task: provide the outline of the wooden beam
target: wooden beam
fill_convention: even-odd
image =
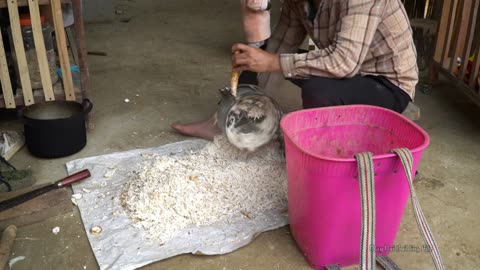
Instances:
[[[464,0],[461,7],[458,8],[462,10],[460,11],[460,15],[455,21],[456,27],[454,30],[455,34],[454,41],[454,47],[449,70],[453,73],[457,71],[458,67],[457,61],[457,57],[462,57],[462,54],[466,51],[467,35],[469,26],[470,18],[471,13],[473,4],[473,0]],[[462,65],[468,65],[468,57],[466,58],[462,58]],[[463,80],[463,77],[459,77],[460,80]]]
[[[24,99],[24,105],[30,105],[34,103],[32,88],[31,84],[31,80],[27,63],[23,39],[21,31],[19,15],[18,10],[17,0],[9,0],[8,3],[8,8],[10,19],[11,30],[17,63]]]
[[[3,95],[4,100],[6,109],[7,108],[14,108],[16,107],[14,98],[13,93],[12,87],[7,60],[2,36],[0,34],[0,83],[2,87]]]
[[[25,105],[24,102],[24,100],[22,96],[18,96],[14,98],[16,105],[16,107],[20,107]],[[46,101],[44,96],[39,96],[34,95],[33,100],[34,98],[34,103],[44,102]],[[60,94],[58,93],[54,95],[56,101],[57,100],[65,100],[65,94],[63,93]],[[5,108],[5,101],[3,97],[0,97],[0,108]],[[81,94],[77,93],[76,94],[76,101],[80,103],[81,103],[83,99],[82,100]]]
[[[448,17],[448,31],[447,38],[445,43],[445,47],[443,49],[441,64],[442,67],[445,67],[445,64],[449,65],[447,64],[449,63],[445,62],[448,58],[450,52],[451,46],[451,42],[454,31],[455,19],[457,12],[457,6],[459,1],[457,0],[453,0],[451,9],[450,13]],[[451,68],[447,66],[447,70]]]
[[[471,70],[470,78],[468,84],[472,89],[474,88],[477,82],[477,77],[479,72],[480,66],[480,47],[477,43],[477,47],[473,49],[475,49],[475,58],[473,66]],[[478,1],[477,1],[474,12],[478,13],[479,5]],[[473,20],[472,27],[475,27],[476,23],[476,16]],[[473,35],[471,36],[475,35],[475,30],[473,30]]]
[[[82,4],[81,0],[72,0],[72,4],[75,23],[74,25],[75,29],[75,36],[77,41],[78,51],[78,63],[80,70],[82,99],[91,99],[90,93],[89,76],[88,62],[87,49],[85,41],[85,33],[83,17],[82,12]],[[87,127],[91,130],[93,130],[95,126],[94,121],[94,111],[87,115]]]
[[[75,101],[75,95],[71,70],[69,55],[66,44],[66,38],[62,12],[60,0],[51,0],[52,15],[53,15],[58,51],[62,73],[63,82],[65,93],[66,99],[71,101]]]
[[[28,6],[28,0],[18,0],[18,5],[19,7],[24,6]],[[39,5],[48,5],[50,4],[50,0],[38,0]],[[0,0],[0,8],[2,8],[7,7],[7,0]],[[62,0],[62,3],[71,3],[71,0]]]
[[[467,46],[463,53],[462,57],[463,61],[460,74],[460,79],[461,77],[462,81],[465,76],[469,61],[468,61],[472,50],[473,44],[473,40],[475,33],[475,28],[478,12],[480,1],[480,0],[474,0],[473,7],[470,11],[469,18],[467,34],[468,34],[466,38],[467,40]],[[471,77],[475,77],[472,72],[470,75]]]
[[[81,82],[81,87],[83,98],[87,99],[91,99],[90,95],[89,80],[89,76],[88,59],[86,43],[84,24],[82,12],[82,4],[81,0],[72,0],[72,4],[74,16],[75,24],[74,23],[75,31],[75,36],[77,41],[78,51],[78,62],[80,70]]]
[[[438,26],[437,37],[436,45],[434,55],[434,59],[437,63],[441,63],[443,58],[444,49],[446,40],[449,15],[450,14],[451,6],[453,0],[444,0],[443,4],[442,13],[440,18],[440,22]]]
[[[39,7],[37,0],[29,0],[29,7],[35,46],[39,67],[43,90],[44,91],[45,99],[49,101],[55,99],[53,89],[52,82],[48,62],[42,29]]]

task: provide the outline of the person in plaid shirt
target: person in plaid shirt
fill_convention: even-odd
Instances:
[[[282,73],[285,78],[301,88],[303,107],[308,108],[357,104],[373,105],[386,108],[401,113],[414,98],[418,75],[417,57],[408,16],[400,0],[284,0],[280,19],[274,31],[266,42],[266,49],[244,44],[234,44],[232,48],[232,64],[235,69],[242,71],[239,83],[247,83],[258,84],[258,75],[276,72]],[[211,139],[220,132],[213,117],[208,120],[186,125],[171,125],[182,134]],[[314,41],[318,49],[310,51],[298,50],[307,36]]]

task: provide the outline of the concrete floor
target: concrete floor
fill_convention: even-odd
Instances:
[[[40,160],[30,156],[24,147],[11,161],[18,168],[31,167],[38,182],[43,183],[63,177],[66,173],[64,163],[77,158],[139,148],[158,146],[186,138],[171,132],[169,124],[174,121],[190,121],[202,119],[213,111],[218,100],[217,89],[228,84],[230,71],[230,47],[233,42],[242,41],[238,1],[187,0],[167,1],[144,0],[124,1],[116,3],[124,12],[111,24],[87,25],[88,49],[108,52],[108,57],[90,56],[91,89],[93,94],[95,129],[89,132],[89,143],[84,150],[72,157],[53,160]],[[419,169],[421,174],[415,183],[420,201],[440,247],[447,269],[478,269],[480,264],[480,235],[476,225],[480,223],[478,212],[480,184],[480,109],[471,104],[456,88],[444,82],[435,88],[431,97],[418,93],[416,101],[422,111],[421,124],[431,135],[431,144],[425,153]],[[20,228],[12,257],[26,256],[26,259],[15,264],[15,269],[98,269],[84,231],[78,211],[70,213],[40,223]],[[183,255],[150,265],[143,269],[310,269],[295,244],[287,227],[260,235],[252,244],[230,254],[222,256],[203,256]],[[391,255],[403,269],[433,269],[432,262],[427,253],[398,252]],[[396,241],[397,245],[423,245],[417,230],[412,211],[408,207]],[[288,110],[299,107],[298,90],[286,82],[270,89]],[[18,122],[3,120],[0,127],[21,128]],[[53,235],[50,230],[57,225],[62,229],[58,235]],[[132,16],[130,23],[119,22],[120,18]],[[132,102],[124,103],[124,98],[129,98]]]

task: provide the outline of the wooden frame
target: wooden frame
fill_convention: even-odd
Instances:
[[[437,33],[437,40],[431,68],[430,80],[433,84],[438,78],[438,72],[441,72],[461,85],[470,89],[468,94],[475,99],[475,102],[480,104],[480,94],[478,90],[479,86],[480,50],[479,36],[474,36],[480,34],[480,29],[477,29],[477,18],[479,14],[480,0],[444,0],[442,12]],[[461,63],[457,65],[457,59],[461,59]],[[473,62],[468,61],[474,55]],[[468,69],[470,63],[470,71]]]
[[[61,100],[80,101],[84,99],[90,99],[88,87],[89,79],[86,46],[82,12],[81,7],[81,0],[0,0],[0,8],[8,8],[10,19],[11,28],[15,54],[17,58],[18,71],[22,87],[21,91],[17,91],[17,96],[13,95],[10,79],[8,71],[3,43],[8,42],[0,40],[0,78],[3,92],[3,96],[0,97],[0,108],[16,108],[20,106],[28,106],[38,102],[54,100]],[[28,6],[30,11],[35,47],[39,65],[43,91],[43,95],[39,95],[38,91],[32,91],[24,45],[20,27],[18,8],[22,6]],[[40,21],[40,5],[50,7],[56,36],[58,55],[62,72],[63,84],[52,85]],[[78,64],[80,69],[81,85],[79,90],[75,92],[70,66],[70,60],[67,48],[66,36],[61,8],[61,3],[71,3],[74,11],[76,44],[78,48],[77,52]],[[58,85],[63,85],[63,89]]]

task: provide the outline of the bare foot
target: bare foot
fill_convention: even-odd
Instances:
[[[215,136],[221,134],[221,131],[216,124],[216,120],[214,115],[206,120],[194,123],[186,124],[182,124],[174,123],[170,126],[179,133],[185,135],[189,136],[202,138],[208,140],[213,140]]]

